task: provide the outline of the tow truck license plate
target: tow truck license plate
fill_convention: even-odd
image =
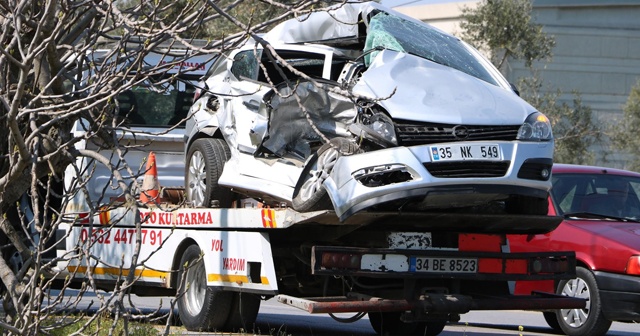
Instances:
[[[455,258],[423,257],[411,257],[409,267],[411,272],[447,273],[477,273],[478,269],[478,260],[474,258]]]
[[[430,146],[430,151],[432,162],[443,161],[450,161],[454,160],[458,161],[463,160],[488,160],[493,161],[498,160],[502,160],[502,154],[499,145],[494,144],[492,145],[457,145],[435,146]]]

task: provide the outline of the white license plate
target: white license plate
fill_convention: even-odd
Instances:
[[[498,160],[502,160],[502,153],[499,145],[454,145],[432,146],[430,148],[432,162],[445,161],[477,160],[487,160],[491,161]]]
[[[411,257],[410,260],[409,270],[412,272],[446,273],[478,273],[478,260],[474,258],[457,258],[435,257]]]

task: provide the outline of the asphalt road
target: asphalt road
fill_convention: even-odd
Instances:
[[[366,316],[357,322],[347,324],[338,322],[325,314],[311,315],[304,311],[284,305],[273,300],[262,302],[256,325],[255,334],[260,335],[291,336],[350,336],[371,336],[375,335]],[[515,311],[477,311],[462,315],[460,322],[449,324],[440,335],[447,336],[466,336],[513,335],[517,336],[538,335],[560,335],[549,328],[539,312]],[[168,297],[138,297],[133,295],[131,301],[136,308],[146,313],[159,309],[166,314],[169,310],[172,298]],[[640,324],[616,323],[612,325],[608,335],[619,336],[631,336],[640,335]],[[91,300],[96,301],[96,296],[87,294],[76,308],[80,310],[91,309]],[[342,317],[347,317],[351,314],[338,314]],[[230,336],[228,332],[220,335]],[[176,325],[175,331],[179,330]],[[193,335],[196,333],[187,333]]]
[[[357,322],[349,324],[345,324],[337,322],[327,315],[310,315],[305,312],[270,300],[262,304],[256,325],[260,334],[280,335],[281,330],[284,335],[301,336],[334,336],[338,335],[365,336],[371,336],[376,335],[370,325],[367,316]],[[480,311],[463,314],[459,323],[449,324],[440,335],[447,336],[466,336],[513,335],[517,336],[536,335],[560,335],[549,328],[539,312],[515,311]],[[640,334],[640,324],[635,324],[614,323],[608,335],[621,336],[635,336]],[[349,314],[342,314],[339,316],[349,316]],[[276,331],[271,334],[267,331]]]

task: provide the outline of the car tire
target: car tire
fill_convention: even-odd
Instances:
[[[233,301],[231,305],[230,313],[224,328],[225,331],[234,332],[238,332],[253,333],[254,325],[259,311],[261,301],[260,297],[254,294],[239,292],[241,293],[233,293]]]
[[[448,322],[443,320],[441,321],[435,321],[423,322],[423,323],[425,327],[424,332],[419,335],[430,336],[435,336],[440,334],[444,329],[447,323]]]
[[[185,180],[187,201],[197,207],[211,207],[213,201],[218,201],[218,206],[225,208],[231,207],[234,200],[234,193],[229,189],[218,185],[218,181],[222,173],[225,163],[230,157],[230,149],[224,140],[215,138],[203,138],[194,141],[188,150],[187,159],[185,170]]]
[[[316,154],[312,156],[306,164],[297,183],[293,194],[292,205],[295,210],[302,212],[332,209],[331,201],[323,185],[324,182],[331,172],[336,162],[341,156],[355,153],[358,149],[357,144],[345,138],[334,138],[328,143],[319,148]]]
[[[599,290],[595,277],[592,272],[583,267],[576,267],[576,279],[559,281],[557,290],[557,294],[574,297],[587,299],[587,306],[583,309],[561,309],[556,311],[556,316],[559,326],[566,335],[573,336],[592,336],[605,335],[609,329],[612,322],[606,319],[603,313]]]
[[[201,255],[201,250],[199,246],[195,245],[191,245],[184,252],[180,261],[179,280],[185,284],[179,287],[178,309],[180,320],[185,328],[190,331],[213,331],[222,329],[227,321],[233,299],[233,293],[212,289],[207,286],[207,281],[205,265]]]
[[[440,334],[444,329],[446,325],[446,321],[440,321],[418,322],[406,323],[400,320],[401,312],[386,312],[382,313],[374,312],[368,312],[369,320],[372,327],[377,334],[390,336],[395,335],[412,335],[435,336]]]
[[[556,331],[562,331],[555,312],[543,312],[543,316],[545,320],[549,327]]]

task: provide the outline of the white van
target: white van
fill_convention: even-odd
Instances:
[[[118,94],[115,113],[120,124],[115,133],[119,142],[118,151],[114,152],[111,148],[99,149],[98,139],[92,138],[78,142],[75,148],[93,150],[110,159],[112,165],[119,170],[128,185],[133,188],[133,178],[141,182],[144,174],[146,159],[151,151],[155,152],[159,184],[164,188],[179,188],[183,187],[184,161],[184,121],[192,104],[197,81],[204,75],[215,56],[209,55],[190,56],[190,51],[180,44],[166,42],[144,58],[144,64],[151,68],[160,65],[169,65],[160,76],[153,76],[133,87]],[[78,192],[65,210],[68,212],[85,212],[89,210],[89,204],[98,205],[107,204],[123,197],[123,190],[118,185],[109,168],[102,164],[96,164],[92,159],[78,158],[77,165],[81,171],[70,165],[65,172],[65,190],[71,190],[80,183],[86,182],[87,193]],[[84,137],[88,129],[88,120],[80,119],[73,127],[73,137]],[[112,49],[104,48],[92,52],[90,57],[94,60],[104,59]],[[86,70],[84,80],[88,80],[91,73]]]

